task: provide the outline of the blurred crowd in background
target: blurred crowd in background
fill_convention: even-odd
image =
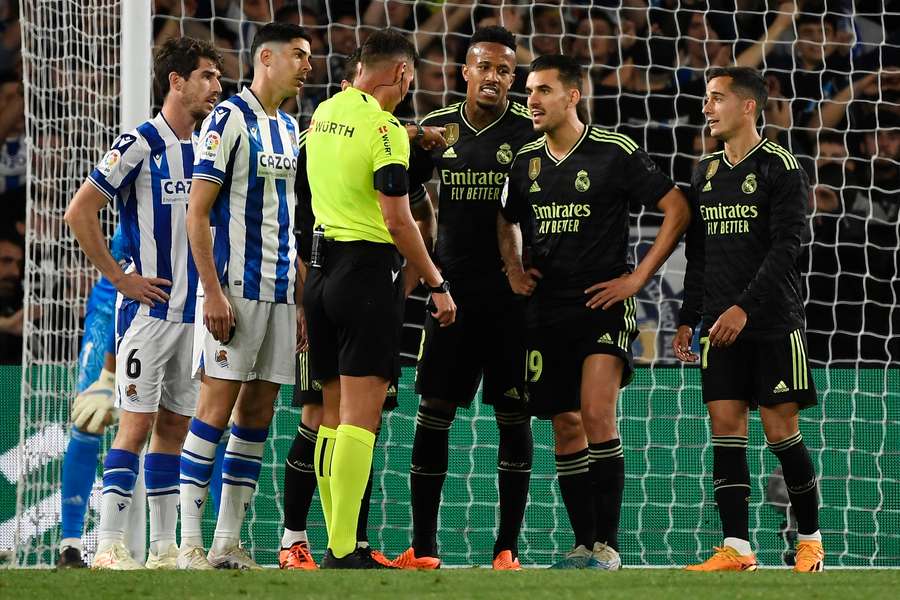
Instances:
[[[796,154],[811,179],[809,240],[800,267],[805,273],[810,356],[815,364],[881,366],[900,361],[900,2],[888,0],[692,0],[500,1],[449,0],[438,2],[403,0],[154,0],[153,34],[157,45],[172,36],[185,35],[212,40],[225,54],[223,81],[226,97],[252,78],[249,46],[258,25],[272,20],[302,24],[312,34],[313,70],[299,100],[283,107],[306,123],[317,104],[341,88],[346,58],[373,30],[389,26],[408,33],[421,55],[414,89],[397,113],[413,121],[435,109],[464,99],[465,87],[461,71],[470,34],[479,26],[501,24],[517,35],[519,67],[512,96],[523,103],[528,62],[538,55],[560,53],[575,56],[587,69],[583,108],[592,123],[629,134],[681,185],[686,185],[698,156],[718,148],[705,129],[701,107],[704,94],[704,73],[709,67],[735,64],[759,68],[769,84],[770,99],[764,112],[762,133]],[[0,362],[18,362],[11,340],[21,329],[22,244],[25,228],[26,143],[18,1],[0,1]],[[81,81],[86,92],[118,83],[113,68],[104,82]],[[96,153],[86,157],[82,179],[109,142],[98,139]],[[635,228],[653,228],[655,215],[635,213]],[[53,147],[52,130],[33,143]]]

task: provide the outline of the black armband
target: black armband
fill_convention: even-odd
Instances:
[[[409,188],[409,180],[407,171],[401,164],[389,164],[377,170],[374,174],[374,188],[379,191],[388,196],[397,197],[407,195]]]

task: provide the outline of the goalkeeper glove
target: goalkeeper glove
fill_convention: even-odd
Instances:
[[[117,410],[115,406],[115,374],[103,369],[98,379],[85,390],[77,396],[73,404],[72,415],[74,424],[78,429],[87,433],[98,434],[102,432],[104,426],[110,424],[117,419]]]

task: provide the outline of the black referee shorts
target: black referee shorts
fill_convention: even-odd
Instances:
[[[295,386],[293,390],[292,407],[302,407],[308,405],[323,405],[322,385],[321,381],[311,379],[310,370],[309,351],[297,354]],[[387,392],[383,410],[390,411],[398,406],[398,379],[393,379],[390,383]]]
[[[526,381],[529,410],[535,416],[546,419],[561,413],[581,410],[580,390],[584,360],[593,354],[608,354],[620,357],[624,364],[620,387],[625,387],[634,375],[632,344],[638,333],[636,323],[636,304],[633,296],[607,310],[589,308],[585,306],[571,306],[552,311],[554,318],[542,320],[538,314],[537,326],[529,327],[527,334]]]
[[[400,371],[399,356],[403,310],[403,286],[400,255],[392,244],[357,241],[353,242],[329,242],[325,244],[324,266],[311,268],[304,292],[304,307],[306,315],[310,352],[310,375],[312,380],[325,381],[340,375],[360,377],[377,376],[391,381],[399,379]]]
[[[707,402],[718,400],[745,400],[753,411],[760,406],[771,406],[794,401],[802,408],[817,405],[817,396],[807,357],[807,347],[805,331],[800,329],[767,339],[755,339],[739,336],[732,345],[724,348],[709,345],[708,331],[704,329],[701,333],[701,372],[703,400]]]
[[[431,314],[427,314],[419,360],[417,365],[416,392],[426,398],[437,398],[462,407],[470,406],[483,376],[483,401],[499,410],[510,411],[525,411],[524,394],[524,326],[523,303],[520,298],[511,297],[495,305],[486,305],[482,303],[459,304],[455,323],[448,327],[441,327]]]

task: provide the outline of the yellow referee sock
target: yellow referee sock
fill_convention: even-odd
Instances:
[[[330,533],[331,529],[332,504],[331,483],[332,460],[337,436],[337,430],[322,425],[319,428],[314,453],[314,466],[318,487],[319,495],[326,526],[326,531]]]
[[[367,483],[372,462],[375,434],[365,429],[342,423],[337,430],[337,439],[332,459],[331,484],[332,518],[329,533],[329,547],[336,558],[342,558],[355,550],[357,543],[356,534],[361,502]]]

